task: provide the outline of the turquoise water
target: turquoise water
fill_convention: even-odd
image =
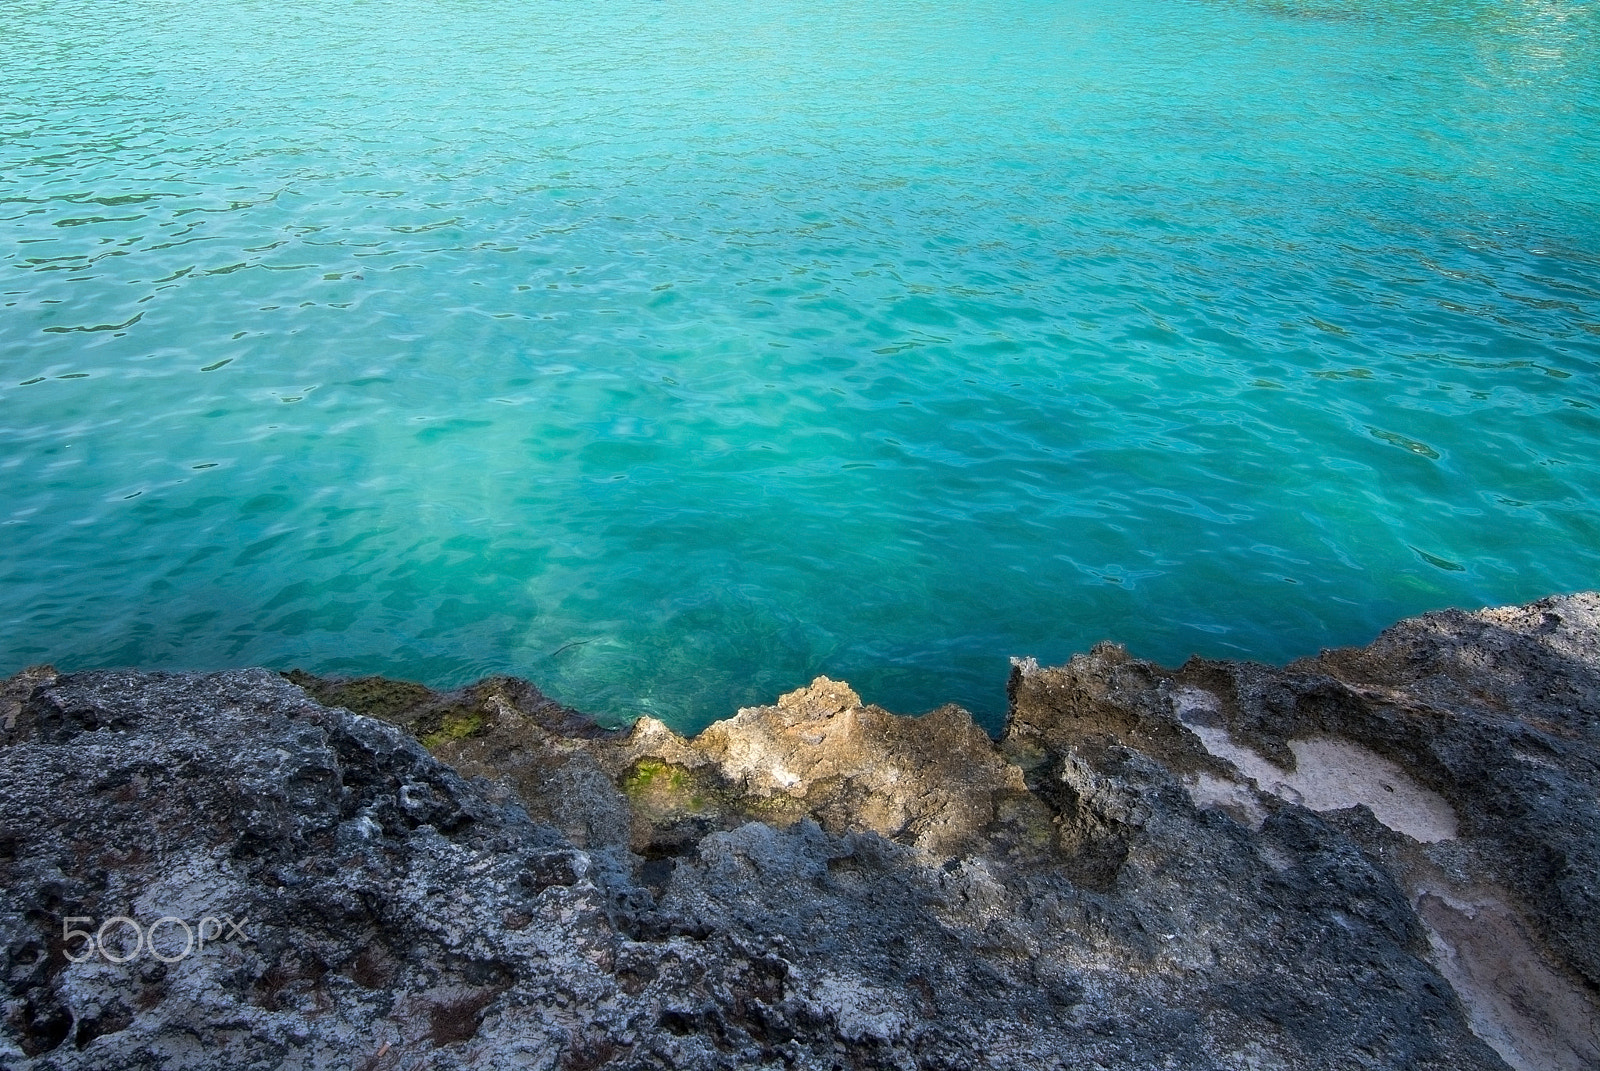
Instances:
[[[1279,660],[1369,638],[1396,617],[1431,608],[1516,601],[1600,583],[1600,6],[1590,2],[1045,0],[775,0],[107,2],[2,2],[0,36],[0,673],[31,663],[198,668],[252,664],[399,675],[446,685],[508,670],[609,719],[650,712],[690,729],[828,672],[899,711],[958,700],[994,723],[1010,654],[1060,660],[1104,637],[1171,664],[1191,653]]]

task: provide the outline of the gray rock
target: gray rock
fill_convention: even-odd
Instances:
[[[1105,644],[1059,668],[1016,663],[1006,732],[992,741],[958,707],[898,718],[826,679],[683,740],[652,720],[611,732],[507,677],[448,694],[374,678],[346,681],[252,670],[200,675],[29,670],[0,686],[0,939],[5,957],[0,1064],[21,1069],[269,1067],[388,1068],[1579,1068],[1600,1066],[1600,934],[1595,925],[1600,846],[1600,595],[1578,595],[1505,610],[1430,615],[1397,625],[1368,647],[1274,667],[1197,660],[1168,671]]]

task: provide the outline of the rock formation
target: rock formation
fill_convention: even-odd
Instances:
[[[955,706],[912,719],[888,713],[827,678],[684,739],[651,719],[611,732],[509,677],[442,694],[401,682],[245,671],[205,674],[26,671],[0,687],[0,938],[5,957],[0,1063],[9,1068],[843,1068],[1574,1069],[1600,1065],[1600,596],[1588,593],[1508,609],[1431,614],[1399,624],[1366,648],[1334,651],[1281,668],[1200,659],[1168,671],[1105,644],[1059,668],[1015,663],[1005,732],[993,741]]]

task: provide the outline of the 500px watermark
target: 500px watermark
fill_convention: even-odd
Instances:
[[[175,963],[197,952],[203,952],[207,944],[236,939],[251,940],[244,929],[248,918],[236,921],[230,916],[204,916],[195,925],[175,916],[165,916],[145,926],[132,917],[119,915],[104,919],[97,928],[85,929],[76,928],[77,924],[86,923],[93,927],[96,920],[91,917],[67,917],[63,919],[63,955],[72,963],[82,963],[96,956],[112,964],[124,964],[145,955],[165,963]]]

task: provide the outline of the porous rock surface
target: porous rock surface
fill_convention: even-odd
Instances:
[[[609,732],[510,677],[443,694],[399,682],[248,671],[202,674],[26,671],[0,687],[0,1064],[8,1068],[1008,1068],[1449,1069],[1600,1067],[1600,596],[1585,593],[1507,609],[1433,614],[1398,624],[1365,649],[1333,651],[1283,668],[1199,659],[1169,671],[1104,644],[1058,668],[1015,663],[1005,733],[993,741],[959,707],[899,718],[827,678],[684,739],[652,719]],[[1404,776],[1454,814],[1449,835],[1421,841],[1383,825],[1364,804],[1316,812],[1206,744],[1226,738],[1289,776],[1310,739],[1373,755],[1380,792]],[[126,924],[111,927],[99,955],[63,930],[129,920],[229,918],[240,925],[185,955],[174,924],[140,953]]]

